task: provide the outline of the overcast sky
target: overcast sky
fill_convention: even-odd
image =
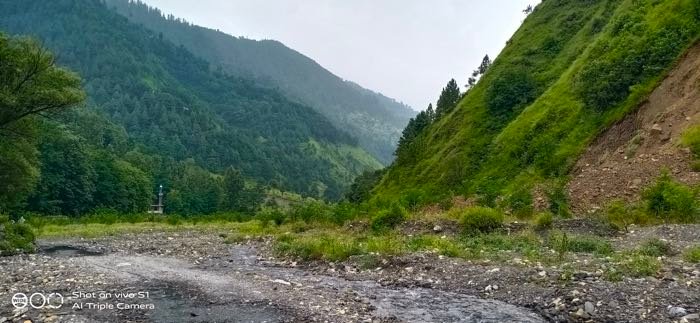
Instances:
[[[431,102],[435,102],[440,91],[450,78],[455,78],[462,86],[471,72],[480,62],[484,54],[496,56],[525,18],[522,10],[529,4],[536,4],[539,0],[268,0],[264,1],[242,0],[145,0],[148,4],[198,25],[221,30],[232,35],[256,39],[275,39],[310,57],[338,76],[403,102],[420,111]]]

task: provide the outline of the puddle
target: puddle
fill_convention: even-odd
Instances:
[[[92,256],[96,256],[103,255],[103,252],[91,250],[84,248],[72,246],[62,245],[58,245],[54,246],[50,246],[40,247],[38,253],[41,254],[62,257]]]

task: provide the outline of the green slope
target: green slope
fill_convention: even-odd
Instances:
[[[177,44],[182,46],[216,66],[236,75],[249,75],[280,89],[285,93],[320,112],[341,129],[346,129],[358,139],[360,146],[388,165],[393,158],[392,154],[402,129],[415,112],[401,103],[337,77],[314,61],[276,41],[268,40],[259,41],[234,37],[221,32],[193,25],[171,16],[165,18],[160,11],[138,1],[120,0],[105,1],[118,12],[137,24],[141,24]]]
[[[402,163],[394,163],[374,191],[374,201],[394,200],[407,193],[422,194],[425,202],[457,194],[476,195],[489,204],[500,201],[508,207],[525,208],[532,204],[531,190],[536,184],[560,185],[578,156],[598,133],[633,110],[658,83],[681,54],[697,40],[700,30],[700,2],[693,0],[619,0],[597,1],[571,0],[544,0],[525,21],[483,78],[462,100],[452,113],[434,122],[413,142],[415,154]]]
[[[245,175],[261,183],[267,183],[305,194],[316,194],[320,182],[325,188],[325,197],[338,198],[352,178],[364,169],[376,169],[379,165],[371,156],[359,149],[353,154],[318,156],[307,153],[302,145],[312,140],[321,143],[326,147],[341,150],[348,146],[356,147],[357,141],[348,134],[339,130],[322,115],[309,107],[289,100],[277,90],[259,86],[253,81],[212,70],[208,63],[169,41],[115,13],[99,0],[64,0],[48,1],[31,0],[14,2],[0,2],[0,31],[37,37],[56,53],[60,63],[78,72],[84,80],[84,86],[89,96],[88,107],[107,115],[110,121],[126,129],[133,149],[177,160],[193,159],[196,164],[214,172],[220,172],[232,165],[242,170]]]

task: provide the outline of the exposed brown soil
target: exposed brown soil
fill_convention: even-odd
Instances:
[[[691,126],[700,122],[700,44],[697,44],[685,54],[678,65],[652,93],[639,109],[608,129],[597,138],[578,161],[574,168],[568,190],[573,211],[579,214],[594,212],[612,199],[622,199],[626,201],[638,201],[641,190],[654,181],[664,169],[668,169],[674,178],[686,184],[694,185],[700,182],[700,173],[692,171],[692,153],[678,144],[684,130]]]

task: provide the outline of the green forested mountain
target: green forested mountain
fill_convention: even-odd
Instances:
[[[112,171],[101,183],[109,183],[115,172],[125,174],[142,173],[146,176],[124,176],[137,181],[169,181],[176,184],[178,178],[200,179],[204,186],[217,173],[221,174],[231,166],[241,170],[243,175],[261,184],[267,184],[309,195],[333,198],[339,197],[352,178],[363,171],[380,167],[377,161],[357,146],[357,140],[347,133],[339,130],[321,114],[306,105],[289,100],[277,90],[256,85],[254,81],[211,68],[210,64],[160,35],[134,23],[111,10],[100,0],[64,0],[50,1],[0,1],[0,30],[7,33],[34,37],[55,53],[59,64],[68,67],[80,75],[87,94],[86,108],[49,123],[48,130],[58,132],[39,135],[40,159],[44,159],[43,168],[50,172],[52,162],[75,166],[74,173],[89,176],[100,176],[100,168],[94,163],[82,170],[79,162],[84,154]],[[71,173],[64,173],[55,179],[41,178],[39,187],[49,187]],[[35,193],[35,205],[52,200],[49,192]],[[99,194],[114,187],[93,187],[86,181],[83,189]],[[72,156],[60,153],[66,147],[77,147]],[[186,200],[188,195],[179,191],[174,197]],[[89,147],[99,147],[97,153],[88,148],[81,150],[83,143]],[[181,187],[192,187],[192,182],[180,182]],[[215,208],[217,203],[203,203]],[[123,158],[130,163],[120,163]]]
[[[215,68],[237,75],[248,75],[273,87],[277,87],[290,96],[320,112],[341,129],[346,129],[359,140],[360,146],[374,155],[378,159],[387,164],[393,159],[392,154],[402,129],[408,121],[415,113],[406,106],[384,96],[337,77],[309,58],[273,40],[259,41],[234,37],[221,32],[193,25],[172,16],[165,17],[158,9],[152,8],[138,1],[122,0],[107,0],[106,3],[131,21],[154,31],[160,36],[186,48],[196,55],[206,60]]]
[[[572,0],[544,0],[527,18],[492,65],[486,65],[485,74],[462,98],[455,108],[434,117],[418,116],[406,130],[398,151],[398,158],[374,189],[372,197],[376,201],[391,201],[403,196],[419,196],[426,203],[454,195],[476,196],[485,204],[498,204],[515,210],[532,207],[534,188],[544,185],[554,195],[560,195],[569,172],[578,157],[597,134],[635,109],[655,87],[687,48],[696,42],[700,33],[700,2],[693,0],[608,0],[594,1]]]

